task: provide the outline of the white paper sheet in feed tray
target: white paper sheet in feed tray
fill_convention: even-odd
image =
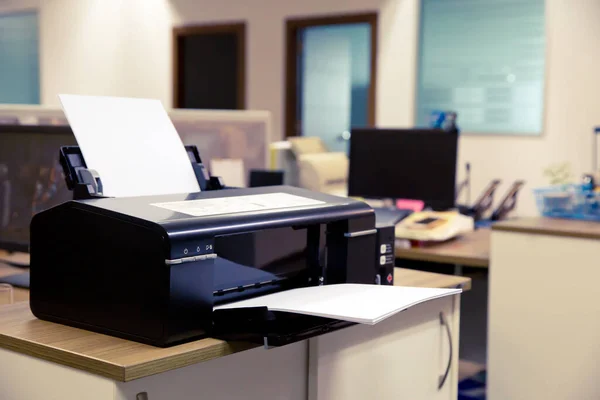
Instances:
[[[103,185],[103,194],[112,197],[120,197],[198,192],[200,188],[184,146],[167,113],[159,100],[145,99],[71,95],[59,95],[62,106],[89,169],[97,170]]]
[[[222,305],[215,307],[215,310],[250,307],[266,307],[272,311],[281,311],[328,318],[364,324],[373,325],[391,316],[408,308],[424,302],[443,297],[461,293],[462,289],[419,288],[415,287],[391,286],[360,284],[336,284],[294,289]]]

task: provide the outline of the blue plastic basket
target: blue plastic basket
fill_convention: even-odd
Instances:
[[[572,184],[543,188],[535,189],[534,192],[538,209],[541,215],[548,217],[573,219],[593,221],[600,221],[600,194],[587,189],[582,185],[576,185]]]

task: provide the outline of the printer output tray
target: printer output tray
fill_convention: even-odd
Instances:
[[[223,309],[214,311],[213,315],[214,327],[213,336],[220,339],[230,341],[243,341],[252,343],[263,344],[267,347],[275,347],[282,346],[314,337],[326,333],[342,329],[355,324],[351,322],[286,312],[271,311],[266,307]]]

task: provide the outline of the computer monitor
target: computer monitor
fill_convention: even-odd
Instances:
[[[72,199],[72,193],[67,189],[59,162],[59,147],[65,145],[76,145],[75,138],[69,126],[37,126],[15,125],[0,125],[0,249],[12,251],[28,251],[29,239],[29,227],[33,214]]]
[[[352,130],[350,142],[348,189],[349,196],[377,199],[414,199],[424,201],[426,205],[436,210],[445,210],[453,208],[455,204],[455,192],[458,133],[435,129],[389,129],[361,128]]]
[[[249,182],[249,186],[253,187],[276,186],[284,184],[284,172],[279,170],[260,170],[254,169],[250,171]]]

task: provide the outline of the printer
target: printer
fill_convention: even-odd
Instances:
[[[321,138],[303,136],[301,137],[290,137],[287,141],[271,143],[270,149],[273,167],[284,171],[284,180],[286,184],[340,196],[346,196],[348,192],[348,169],[349,165],[348,156],[345,152],[332,152],[327,149]]]
[[[280,346],[351,325],[349,322],[269,310],[265,307],[213,310],[216,306],[248,298],[300,287],[345,283],[393,284],[394,227],[376,228],[374,209],[359,201],[287,186],[275,186],[245,189],[226,189],[204,174],[197,151],[188,147],[188,154],[204,190],[196,193],[112,198],[102,196],[101,177],[87,168],[78,147],[61,148],[61,161],[69,188],[75,191],[75,199],[35,215],[32,220],[30,248],[31,256],[30,304],[33,314],[38,318],[162,347],[206,337],[251,341],[271,346]],[[253,246],[265,236],[272,246]],[[276,252],[268,255],[269,247]]]

